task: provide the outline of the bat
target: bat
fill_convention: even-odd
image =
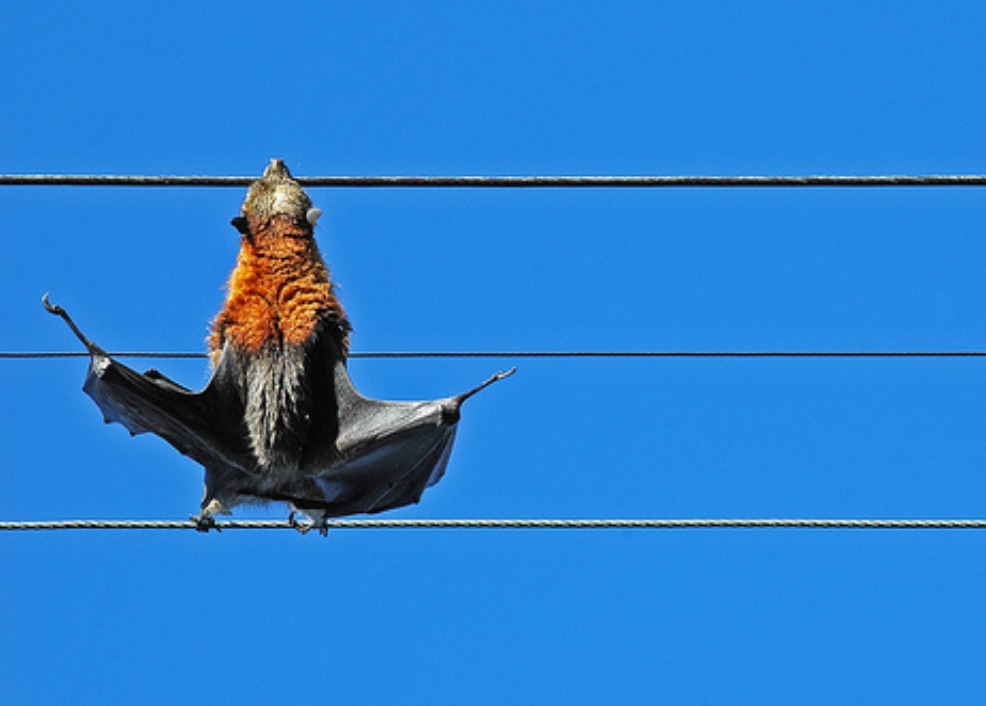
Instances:
[[[83,389],[101,409],[105,421],[121,423],[134,435],[150,431],[204,467],[205,489],[199,514],[190,517],[202,531],[215,527],[215,516],[244,503],[287,502],[290,522],[302,532],[315,528],[325,535],[328,518],[361,513],[376,513],[418,502],[425,488],[435,484],[445,474],[463,402],[492,383],[512,374],[516,369],[498,373],[466,393],[431,401],[399,402],[371,399],[358,393],[347,371],[350,326],[313,236],[320,213],[281,160],[274,159],[249,189],[239,215],[230,222],[241,234],[240,249],[223,308],[213,322],[208,341],[213,372],[205,388],[195,393],[152,369],[141,374],[115,360],[81,332],[65,310],[43,298],[45,309],[62,318],[89,353],[90,361]],[[296,512],[309,518],[304,524],[295,520]]]

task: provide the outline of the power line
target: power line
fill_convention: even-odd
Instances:
[[[986,175],[885,175],[865,176],[812,175],[808,176],[325,176],[297,177],[296,181],[306,187],[480,187],[485,188],[582,187],[656,188],[665,187],[906,187],[929,186],[986,186]],[[0,185],[56,186],[245,187],[255,181],[257,177],[237,176],[162,176],[25,174],[21,175],[0,175]]]
[[[363,520],[336,520],[328,522],[328,529],[615,529],[907,529],[986,529],[986,520],[980,519],[933,520],[929,519],[439,519]],[[129,520],[56,520],[44,521],[0,522],[0,531],[73,530],[198,530],[197,524],[193,521]],[[214,527],[219,530],[244,529],[298,529],[287,521],[267,520],[218,521]]]
[[[83,351],[49,351],[47,352],[0,352],[0,359],[31,359],[88,357],[90,353]],[[203,359],[208,357],[208,353],[196,352],[112,352],[107,354],[114,357],[159,358],[186,358]]]
[[[662,351],[459,351],[355,352],[348,355],[352,358],[382,359],[445,358],[826,358],[939,358],[967,358],[986,357],[986,351],[967,350],[963,351],[705,351]],[[31,359],[88,357],[89,353],[81,351],[26,352],[0,352],[0,359]],[[108,352],[113,357],[198,359],[208,358],[208,353],[194,352],[131,352]]]

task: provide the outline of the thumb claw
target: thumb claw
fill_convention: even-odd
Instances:
[[[51,304],[49,300],[49,294],[47,291],[42,298],[42,302],[45,309],[50,313],[54,315],[62,316],[64,314],[64,310],[59,306]]]

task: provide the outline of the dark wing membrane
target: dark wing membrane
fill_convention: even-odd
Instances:
[[[337,460],[316,472],[314,478],[326,513],[335,516],[356,513],[374,513],[418,502],[424,489],[438,481],[445,471],[455,435],[460,400],[453,398],[424,402],[387,402],[364,397],[356,390],[343,363],[339,361],[334,367],[334,388],[338,412],[339,430],[336,440]]]
[[[454,427],[436,430],[413,430],[405,434],[389,438],[386,442],[365,449],[348,460],[342,461],[318,474],[314,479],[321,496],[318,506],[329,516],[339,516],[358,513],[376,513],[418,502],[425,488],[438,479],[444,471],[452,446]],[[297,503],[303,509],[304,503]]]
[[[207,387],[201,392],[193,392],[154,371],[141,374],[113,359],[101,351],[89,351],[93,354],[83,390],[99,405],[107,422],[120,422],[133,434],[151,432],[163,438],[179,451],[209,468],[233,467],[247,471],[253,467],[242,424],[242,403],[225,365],[221,361]]]

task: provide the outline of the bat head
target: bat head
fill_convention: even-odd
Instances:
[[[300,185],[292,177],[282,159],[272,159],[261,178],[252,183],[241,208],[241,217],[233,219],[233,225],[242,232],[262,228],[275,220],[285,220],[310,231],[321,212],[313,208],[310,199]]]

